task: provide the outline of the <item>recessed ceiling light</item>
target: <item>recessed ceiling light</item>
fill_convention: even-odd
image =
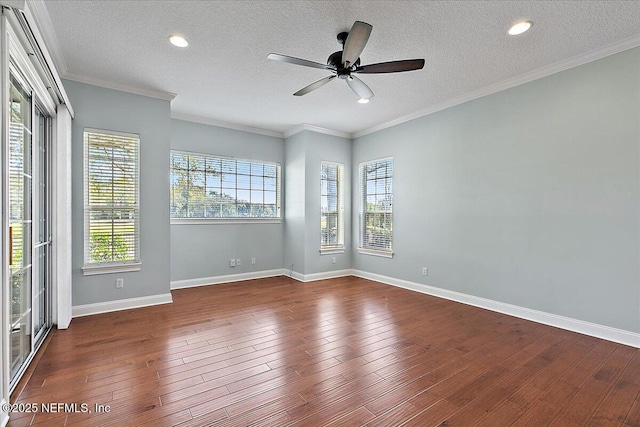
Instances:
[[[527,31],[532,27],[533,23],[534,22],[526,20],[524,21],[520,21],[513,24],[508,31],[509,36],[510,35],[518,35],[523,33]]]
[[[173,35],[169,36],[169,41],[174,45],[178,47],[187,47],[189,43],[188,42],[184,37],[177,35]]]
[[[366,104],[369,103],[370,99],[364,98],[360,98],[359,100],[358,98],[358,103],[362,104]]]

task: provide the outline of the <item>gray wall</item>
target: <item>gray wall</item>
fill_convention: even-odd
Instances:
[[[285,141],[286,186],[287,190],[285,241],[285,269],[302,274],[312,274],[351,268],[351,226],[350,222],[351,212],[351,157],[352,145],[351,140],[335,136],[304,130],[289,137]],[[320,204],[321,174],[321,161],[341,162],[345,167],[344,199],[345,203],[345,252],[341,254],[320,254],[321,220]],[[336,263],[331,262],[335,256]]]
[[[72,239],[72,269],[73,305],[78,305],[169,293],[169,185],[167,176],[169,158],[170,102],[99,87],[65,80],[64,85],[76,113],[72,128],[72,190],[73,194],[72,209],[73,234]],[[83,264],[83,131],[86,127],[140,134],[140,228],[141,270],[136,272],[104,274],[84,277],[82,270]],[[115,278],[124,278],[124,289],[115,289]]]
[[[310,274],[351,268],[351,206],[351,158],[352,144],[351,140],[335,136],[307,131],[303,131],[307,139],[306,154],[305,189],[305,233],[306,237],[305,254],[305,274]],[[345,221],[345,253],[320,255],[321,217],[320,201],[321,187],[321,161],[329,161],[343,164],[345,168],[344,181]],[[335,256],[336,264],[331,262]]]
[[[306,147],[306,132],[298,132],[285,140],[285,194],[286,204],[285,208],[284,257],[284,269],[304,274],[305,270],[305,250],[306,246],[305,225],[305,212],[306,208],[305,199],[305,171],[306,159],[305,155]]]
[[[572,69],[365,136],[354,141],[354,195],[357,190],[357,163],[386,156],[394,156],[394,259],[386,259],[354,253],[354,268],[640,333],[639,237],[640,49],[636,48]],[[357,236],[357,206],[354,202],[354,240]],[[429,267],[429,276],[421,276],[421,267]]]
[[[283,244],[284,224],[275,224],[197,224],[171,225],[171,259],[170,263],[171,281],[202,278],[276,269],[281,269],[283,265]],[[277,162],[284,168],[284,139],[173,119],[171,119],[171,149],[247,159]],[[243,261],[240,266],[230,267],[229,262],[230,258],[239,258]],[[168,181],[169,168],[166,167],[164,180]],[[256,258],[256,265],[251,265],[251,258]],[[284,197],[281,204],[284,208]]]
[[[76,112],[73,128],[73,293],[74,305],[167,293],[170,281],[283,268],[306,274],[349,268],[375,273],[640,333],[640,49],[636,48],[350,141],[308,131],[283,139],[169,119],[169,102],[73,82],[64,82]],[[141,272],[82,276],[82,130],[87,126],[141,134],[141,234],[142,266]],[[284,224],[169,225],[169,148],[277,162],[283,164]],[[352,195],[358,195],[357,163],[387,156],[394,156],[394,257],[389,259],[357,254],[358,206],[354,196],[345,222],[347,252],[331,265],[331,257],[319,255],[319,170],[322,159],[344,163]],[[243,258],[242,267],[229,268],[228,258]],[[115,289],[115,277],[125,278],[125,289]],[[420,274],[423,267],[430,268],[428,277]],[[256,257],[257,265],[250,265],[250,257]]]

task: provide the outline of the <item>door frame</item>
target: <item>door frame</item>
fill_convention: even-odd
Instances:
[[[18,17],[23,12],[2,7],[0,21],[0,102],[2,106],[2,116],[0,158],[0,179],[1,183],[0,210],[1,217],[0,234],[2,243],[1,252],[1,278],[2,288],[1,292],[2,316],[0,316],[1,351],[0,356],[0,403],[8,403],[12,390],[44,340],[35,341],[35,336],[31,336],[31,352],[12,385],[10,385],[11,347],[9,337],[10,318],[9,314],[10,300],[8,258],[9,254],[8,229],[9,223],[7,198],[8,194],[8,183],[9,87],[9,75],[12,68],[17,70],[16,77],[24,82],[32,93],[32,112],[34,112],[37,104],[42,112],[51,119],[51,132],[49,160],[50,164],[50,186],[49,190],[50,200],[50,236],[55,233],[57,211],[53,198],[56,186],[55,180],[55,145],[57,107],[60,102],[51,89],[51,85],[45,82],[45,75],[42,69],[38,69],[31,44]],[[55,316],[56,310],[54,297],[55,289],[50,290],[50,317]],[[0,427],[6,423],[9,414],[0,411]],[[48,256],[52,259],[56,258],[55,245],[51,244]],[[51,288],[56,287],[53,272],[51,276]],[[56,266],[50,263],[53,270]]]

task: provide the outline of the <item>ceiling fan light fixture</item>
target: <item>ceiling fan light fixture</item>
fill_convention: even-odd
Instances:
[[[370,99],[368,98],[359,98],[357,102],[361,104],[366,104],[370,102]]]
[[[509,36],[510,35],[518,35],[523,33],[527,31],[532,27],[533,23],[532,21],[528,20],[523,20],[525,21],[520,21],[513,24],[508,31]]]
[[[184,37],[177,35],[170,35],[168,38],[171,44],[175,45],[174,46],[183,48],[188,46],[188,42]]]

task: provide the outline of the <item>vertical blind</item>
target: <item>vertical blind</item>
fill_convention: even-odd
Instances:
[[[361,193],[360,216],[360,248],[370,250],[388,252],[392,251],[393,194],[392,190],[393,170],[393,158],[388,158],[360,164],[359,170]]]
[[[170,164],[171,218],[280,218],[280,173],[280,165],[275,163],[219,157],[201,154],[172,151]]]
[[[133,262],[139,262],[139,225],[140,221],[139,198],[139,146],[140,140],[138,135],[91,129],[85,129],[84,136],[84,266],[103,264],[115,264]]]
[[[326,162],[322,162],[321,167],[321,248],[337,248],[342,247],[344,243],[343,236],[343,192],[342,188],[343,182],[344,168],[341,164]]]

